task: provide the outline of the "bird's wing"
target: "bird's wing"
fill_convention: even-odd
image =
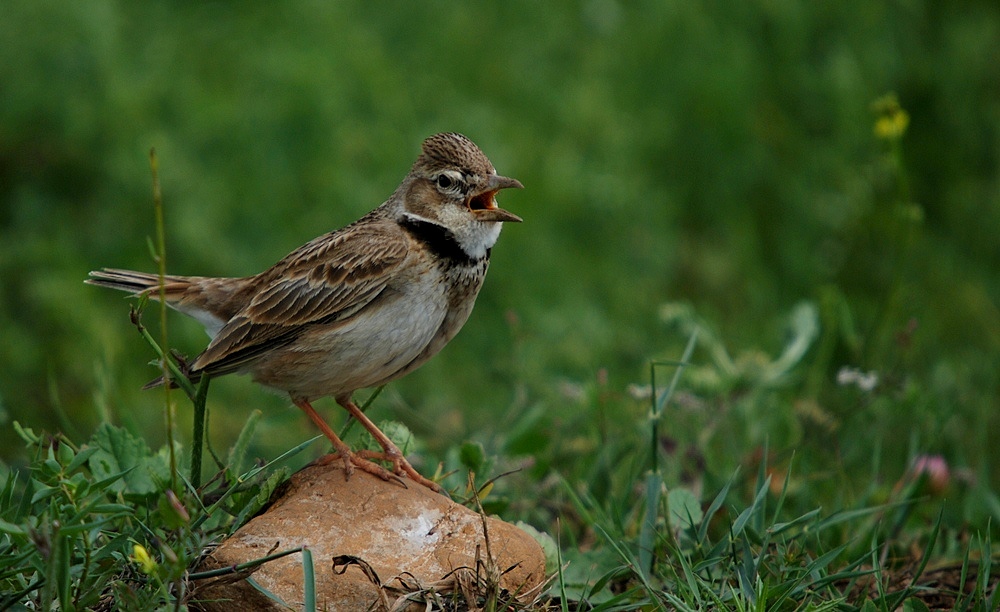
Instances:
[[[218,375],[236,371],[265,353],[293,341],[312,324],[329,324],[349,319],[365,308],[383,292],[406,258],[409,243],[393,225],[354,225],[318,238],[295,251],[258,277],[261,287],[246,307],[228,322],[193,364],[192,369]]]

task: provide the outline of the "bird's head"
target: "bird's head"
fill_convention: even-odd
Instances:
[[[451,231],[464,247],[490,248],[499,234],[501,222],[522,222],[520,217],[497,206],[496,195],[501,190],[509,188],[524,188],[520,181],[497,174],[491,162],[471,140],[457,133],[443,133],[429,137],[423,142],[422,151],[402,187],[402,216],[437,224]]]

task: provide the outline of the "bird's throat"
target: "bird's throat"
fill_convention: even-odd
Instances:
[[[430,251],[446,260],[450,263],[465,266],[476,265],[484,259],[489,259],[490,253],[490,247],[484,248],[482,254],[472,254],[467,251],[456,236],[451,230],[436,223],[412,214],[406,214],[399,221],[400,226],[413,236],[417,240],[424,244]]]

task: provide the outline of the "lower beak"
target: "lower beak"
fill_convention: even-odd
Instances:
[[[484,209],[472,210],[478,220],[482,222],[523,222],[522,218],[504,209],[497,207],[494,204],[494,207]]]
[[[520,217],[508,211],[496,206],[495,195],[500,189],[513,188],[522,189],[523,185],[516,179],[494,175],[488,181],[486,191],[472,198],[469,202],[469,207],[480,222],[523,222]]]

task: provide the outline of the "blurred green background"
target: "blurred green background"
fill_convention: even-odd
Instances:
[[[82,285],[87,271],[104,266],[154,270],[146,241],[154,230],[148,152],[156,147],[165,202],[169,269],[172,273],[237,276],[258,272],[312,237],[344,225],[385,200],[408,170],[424,137],[439,131],[461,131],[481,146],[501,173],[521,179],[527,189],[502,195],[502,204],[526,220],[504,230],[475,312],[460,336],[423,369],[392,385],[375,405],[375,419],[396,418],[409,425],[434,455],[465,438],[490,444],[530,410],[548,441],[573,437],[574,390],[598,386],[616,397],[609,421],[644,423],[647,405],[626,395],[630,384],[647,384],[650,358],[679,358],[688,335],[660,318],[663,303],[685,302],[735,356],[778,353],[791,309],[804,300],[816,305],[821,336],[782,387],[747,399],[740,379],[692,389],[706,412],[753,404],[720,441],[734,466],[766,440],[779,451],[812,442],[826,461],[886,446],[885,479],[897,479],[914,453],[933,453],[1000,488],[1000,308],[1000,3],[978,2],[621,2],[385,3],[292,1],[270,3],[5,0],[0,12],[0,455],[9,461],[21,451],[10,421],[83,439],[104,418],[136,428],[156,447],[164,440],[160,394],[138,390],[154,373],[149,349],[130,326],[122,296]],[[236,377],[215,381],[209,403],[214,444],[225,448],[254,408],[265,411],[257,452],[272,456],[315,433],[287,400]],[[877,138],[873,102],[892,91],[909,116],[908,130],[899,140]],[[170,317],[172,344],[192,356],[207,340],[194,321]],[[878,389],[856,393],[835,382],[843,366],[879,373]],[[344,417],[328,399],[321,408],[335,423]],[[176,394],[183,423],[187,404]]]

